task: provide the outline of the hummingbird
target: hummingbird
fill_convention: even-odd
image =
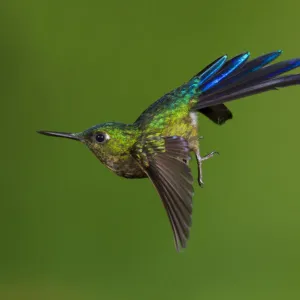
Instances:
[[[284,87],[300,84],[300,74],[279,76],[282,74],[300,66],[300,57],[276,63],[271,63],[282,54],[282,50],[271,52],[250,60],[250,52],[245,52],[230,59],[225,55],[219,57],[181,86],[167,93],[151,105],[131,124],[108,122],[96,125],[78,133],[71,133],[51,131],[38,131],[39,134],[70,139],[84,143],[106,167],[121,177],[130,178],[148,178],[157,190],[169,219],[173,233],[175,245],[178,252],[186,247],[189,238],[192,219],[193,177],[189,163],[192,152],[195,156],[198,168],[198,184],[203,187],[202,163],[218,152],[213,151],[205,156],[201,156],[200,151],[198,129],[198,112],[202,114],[218,125],[222,125],[233,117],[232,113],[224,104],[225,102]]]

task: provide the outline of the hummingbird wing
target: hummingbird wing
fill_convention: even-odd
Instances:
[[[191,95],[195,94],[199,94],[199,87],[216,85],[218,81],[228,76],[238,68],[245,63],[250,53],[244,53],[235,57],[228,61],[226,55],[219,57],[190,79],[188,83],[184,85],[184,89]],[[218,104],[208,107],[203,107],[197,110],[204,115],[217,124],[220,125],[224,124],[225,122],[233,117],[231,112],[222,102]],[[202,93],[204,91],[201,89]]]
[[[271,52],[248,61],[250,56],[249,52],[242,53],[228,60],[227,55],[221,56],[195,75],[190,80],[179,87],[166,94],[147,108],[136,121],[135,123],[141,123],[150,116],[157,113],[160,108],[164,106],[172,107],[175,103],[184,103],[188,104],[191,99],[196,99],[197,103],[191,109],[200,112],[217,124],[223,124],[232,117],[231,111],[222,103],[279,88],[300,84],[300,74],[279,76],[300,66],[300,58],[292,59],[272,64],[269,64],[281,55],[282,50]]]
[[[157,190],[169,217],[174,236],[176,248],[179,252],[181,248],[185,248],[189,236],[189,232],[191,224],[193,188],[193,178],[190,169],[187,164],[190,158],[188,143],[183,137],[171,136],[173,137],[153,137],[137,142],[133,150],[133,155],[142,167]]]
[[[223,104],[219,104],[214,106],[201,108],[201,109],[197,110],[204,115],[212,121],[217,124],[220,125],[224,124],[225,122],[233,117],[231,111]],[[189,82],[196,82],[200,79],[203,81],[209,78],[215,74],[224,64],[227,58],[227,56],[221,56],[207,66],[190,79]]]
[[[279,76],[300,66],[300,58],[292,59],[269,65],[270,63],[278,57],[283,52],[279,50],[258,57],[247,62],[250,55],[249,52],[244,53],[237,56],[223,63],[220,68],[218,64],[218,70],[210,73],[202,78],[201,75],[195,76],[188,85],[193,88],[192,90],[195,94],[199,93],[198,102],[193,109],[201,111],[203,108],[214,107],[226,102],[260,93],[271,90],[275,90],[278,88],[300,84],[300,74]]]

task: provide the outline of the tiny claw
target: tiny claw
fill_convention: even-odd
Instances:
[[[212,151],[212,152],[202,157],[201,156],[201,161],[204,161],[212,157],[216,154],[219,155],[219,152],[215,151]]]
[[[201,177],[198,181],[199,186],[202,188],[204,188],[204,183]]]
[[[199,136],[198,139],[201,140],[199,139],[204,139],[204,136]]]

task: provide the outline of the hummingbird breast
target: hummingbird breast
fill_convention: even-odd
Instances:
[[[105,159],[106,160],[101,162],[105,165],[112,171],[119,176],[127,178],[144,178],[148,176],[146,174],[135,159],[130,155],[125,155],[119,157],[113,156],[105,158]]]

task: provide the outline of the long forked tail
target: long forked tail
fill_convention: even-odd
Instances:
[[[217,106],[225,102],[279,88],[300,84],[300,74],[293,75],[279,76],[282,74],[300,66],[300,58],[284,61],[269,65],[269,63],[276,59],[283,51],[276,51],[264,55],[249,61],[247,61],[250,55],[249,51],[226,61],[227,56],[220,57],[195,76],[190,82],[191,86],[199,91],[199,100],[192,110],[202,110],[209,107]]]

